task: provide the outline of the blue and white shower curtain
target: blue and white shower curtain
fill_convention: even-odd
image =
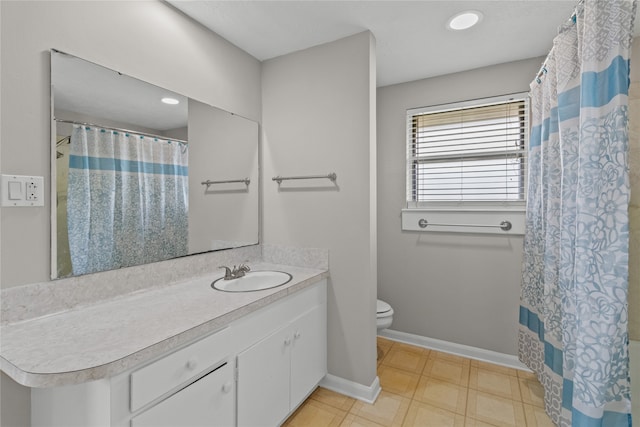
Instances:
[[[545,408],[552,419],[558,426],[631,426],[628,338],[628,206],[630,195],[628,163],[628,117],[629,59],[636,0],[587,0],[578,4],[574,16],[561,28],[539,77],[531,84],[532,129],[530,142],[528,192],[520,315],[519,358],[537,374],[545,392]]]
[[[68,232],[73,274],[78,275],[163,260],[188,254],[188,155],[187,144],[92,126],[74,125],[71,140],[69,163],[68,198]]]

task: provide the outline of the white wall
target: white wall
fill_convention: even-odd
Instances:
[[[48,185],[50,181],[49,88],[49,48],[56,48],[61,50],[257,121],[261,118],[260,62],[160,1],[92,1],[88,2],[50,1],[4,1],[0,2],[0,67],[2,74],[0,85],[0,168],[2,173],[43,175],[47,186],[44,208],[2,208],[0,219],[0,286],[4,288],[48,280],[50,272],[50,206]],[[2,373],[0,388],[0,425],[8,427],[29,425],[29,390],[16,384]]]
[[[375,324],[376,275],[375,182],[375,62],[374,39],[368,31],[360,34],[267,61],[263,65],[263,201],[264,205],[263,234],[265,243],[329,249],[331,274],[328,299],[328,367],[331,374],[369,387],[376,377]],[[271,178],[277,175],[288,176],[325,174],[336,171],[338,177],[336,187],[328,180],[285,182],[279,187]]]
[[[406,114],[407,109],[526,91],[531,80],[541,65],[543,58],[539,58],[483,68],[455,74],[378,88],[378,200],[384,202],[378,204],[378,297],[390,303],[394,310],[393,330],[513,355],[517,354],[517,334],[520,278],[523,237],[436,233],[407,232],[401,230],[400,210],[407,205],[405,196]]]
[[[1,130],[2,173],[44,175],[48,186],[50,154],[49,119],[49,48],[56,48],[149,82],[255,120],[260,121],[260,64],[257,60],[160,1],[102,1],[80,2],[48,1],[2,1],[1,56],[2,73],[1,94],[3,126]],[[2,209],[2,269],[1,286],[5,287],[47,280],[49,276],[49,193],[48,188],[45,208],[24,208]]]

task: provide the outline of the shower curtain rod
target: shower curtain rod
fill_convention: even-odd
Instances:
[[[109,126],[107,126],[91,123],[74,121],[70,120],[53,118],[57,122],[86,126],[102,128],[122,132],[136,134],[150,137],[157,138],[178,142],[183,144],[188,145],[187,141],[175,138],[171,138],[166,136],[158,135],[147,133],[131,130]]]

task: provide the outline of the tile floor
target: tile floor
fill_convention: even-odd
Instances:
[[[368,404],[319,387],[285,423],[283,427],[318,427],[322,426],[351,427],[406,427],[411,426],[432,427],[458,426],[462,427],[513,426],[540,427],[554,426],[543,410],[543,390],[534,375],[526,372],[396,342],[378,336],[378,345],[383,354],[378,361],[378,375],[383,389],[375,404]]]

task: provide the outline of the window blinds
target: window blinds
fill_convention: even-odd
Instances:
[[[435,111],[409,110],[407,114],[407,191],[407,200],[411,202],[446,201],[524,201],[527,140],[528,136],[528,106],[525,98],[477,106]]]

